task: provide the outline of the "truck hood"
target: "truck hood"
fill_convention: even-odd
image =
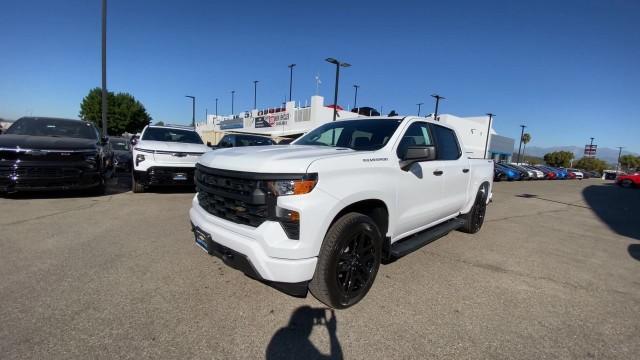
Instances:
[[[352,149],[321,146],[295,145],[274,145],[268,146],[239,147],[220,149],[209,152],[200,157],[198,163],[208,167],[220,169],[239,171],[267,173],[305,173],[310,164],[317,159],[329,157],[338,157],[348,155],[355,153]]]
[[[41,150],[70,150],[95,149],[97,145],[97,140],[77,138],[65,137],[39,136],[22,135],[6,134],[0,136],[0,148],[6,148],[13,149],[15,148]]]
[[[177,142],[170,142],[147,140],[142,140],[134,147],[142,149],[161,151],[166,151],[185,152],[202,153],[206,152],[210,150],[206,145],[202,144],[185,143]]]

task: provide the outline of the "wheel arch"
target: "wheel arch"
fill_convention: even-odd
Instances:
[[[385,237],[389,229],[389,208],[383,200],[377,199],[366,199],[364,200],[356,201],[342,208],[334,217],[329,225],[329,229],[341,216],[350,212],[357,212],[370,217],[378,226],[383,237]]]

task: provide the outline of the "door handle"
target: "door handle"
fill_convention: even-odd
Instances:
[[[441,176],[443,173],[443,171],[439,170],[435,170],[437,171],[433,171],[433,174],[437,176]]]
[[[470,171],[468,170],[470,169],[466,168],[462,170],[464,174],[465,173],[468,173]]]

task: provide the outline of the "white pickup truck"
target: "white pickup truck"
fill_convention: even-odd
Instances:
[[[319,300],[333,308],[346,308],[360,301],[372,286],[380,264],[395,260],[456,229],[471,233],[480,231],[492,192],[493,164],[491,160],[471,159],[466,156],[453,128],[424,117],[371,118],[367,117],[327,123],[311,131],[290,145],[220,149],[203,155],[197,162],[195,177],[198,194],[193,198],[190,216],[196,243],[208,253],[222,259],[226,264],[291,295],[306,296],[308,289]]]
[[[144,192],[149,186],[164,185],[189,185],[193,186],[195,163],[200,156],[211,149],[205,145],[196,131],[191,127],[175,125],[160,126],[156,125],[144,127],[140,139],[135,145],[132,151],[132,192],[137,193]]]

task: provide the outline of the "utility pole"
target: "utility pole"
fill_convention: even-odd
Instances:
[[[233,117],[234,113],[234,98],[235,90],[232,90],[231,93],[232,97],[231,98],[231,114]]]
[[[489,117],[488,127],[485,145],[484,157],[486,160],[488,153],[488,147],[489,139],[491,135],[490,131],[492,126],[492,118],[496,116],[494,115],[496,114],[490,113],[485,114]]]
[[[522,138],[524,133],[524,129],[527,127],[524,125],[520,125],[522,129],[521,134],[518,153],[517,160],[518,165],[520,162],[520,158],[522,142]]]
[[[192,126],[196,127],[195,126],[195,96],[186,95],[185,97],[193,99],[192,100]]]
[[[289,91],[289,101],[293,100],[292,99],[292,82],[293,68],[297,65],[295,64],[291,64],[287,66],[290,68]]]
[[[253,108],[256,109],[257,109],[257,83],[260,81],[256,80],[255,80],[253,81],[254,85],[254,104]]]
[[[353,85],[354,89],[355,89],[354,102],[354,108],[358,109],[357,108],[357,100],[358,90],[360,86],[358,85]],[[357,109],[356,111],[358,111]]]
[[[334,100],[334,104],[333,121],[335,121],[337,117],[337,108],[339,80],[339,75],[340,67],[344,67],[346,68],[351,66],[351,64],[345,62],[341,62],[333,58],[328,58],[324,60],[335,65],[336,65],[336,76],[335,85]]]
[[[441,99],[445,99],[444,97],[437,94],[432,94],[431,97],[433,97],[436,99],[435,108],[434,118],[437,122],[438,120],[438,113],[439,103]]]
[[[619,151],[619,152],[616,168],[616,175],[618,174],[620,167],[620,162],[621,152],[624,147],[618,147]]]
[[[101,108],[102,112],[101,116],[102,120],[102,127],[103,137],[108,137],[107,127],[108,101],[107,90],[106,67],[106,40],[107,22],[106,24],[107,17],[107,0],[102,0],[102,32],[101,47],[102,49],[101,53],[102,57],[102,77],[101,100]]]
[[[420,116],[421,108],[421,106],[425,103],[420,102],[422,103],[415,104],[418,106],[418,111],[417,116]]]
[[[215,98],[215,114],[217,118],[218,115],[218,98]]]
[[[595,158],[595,152],[593,155],[591,154],[593,151],[593,144],[594,138],[592,137],[589,139],[591,140],[589,150],[589,157],[591,157]]]

